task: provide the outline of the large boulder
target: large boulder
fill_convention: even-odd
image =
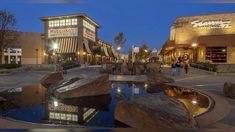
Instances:
[[[108,77],[108,75],[102,75],[95,79],[93,79],[91,80],[87,78],[78,80],[74,82],[67,85],[60,86],[53,89],[56,89],[54,93],[57,97],[64,98],[72,98],[88,96],[92,96],[105,95],[110,93],[111,89],[111,82],[109,82]]]
[[[147,71],[150,73],[155,72],[159,72],[160,70],[160,63],[147,63],[146,68],[147,66]]]
[[[162,74],[158,73],[150,73],[146,76],[148,77],[148,82],[151,83],[155,83],[159,84],[166,83],[171,83],[175,82],[174,79],[167,77]]]
[[[2,97],[0,97],[0,102],[6,101],[6,99]]]
[[[145,68],[144,69],[144,64],[136,64],[135,67],[136,71],[136,75],[140,75],[144,74]]]
[[[227,81],[224,85],[223,91],[225,96],[227,97],[234,98],[235,100],[235,83],[228,82]]]
[[[126,75],[130,75],[131,73],[128,69],[128,67],[127,63],[123,63],[121,66],[121,74]]]
[[[150,130],[152,131],[161,128],[175,129],[175,128],[179,129],[184,128],[194,128],[198,127],[196,122],[192,116],[186,108],[183,103],[172,97],[154,95],[150,95],[148,96],[138,96],[134,97],[129,101],[120,101],[117,105],[117,106],[115,110],[115,119],[137,129],[146,131]]]
[[[41,84],[46,88],[48,88],[52,86],[52,85],[57,83],[63,80],[64,79],[63,74],[62,72],[56,72],[48,74],[41,79]]]

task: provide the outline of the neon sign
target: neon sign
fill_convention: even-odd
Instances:
[[[191,22],[191,23],[194,29],[195,28],[200,28],[204,29],[215,28],[231,28],[231,21],[229,20],[219,20],[221,19],[217,20],[199,20],[197,19]]]

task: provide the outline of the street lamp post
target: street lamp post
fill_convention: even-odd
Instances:
[[[38,53],[39,49],[35,49],[36,53],[36,64],[38,64]]]
[[[57,53],[56,52],[58,48],[58,44],[56,43],[54,43],[53,46],[53,53],[54,51],[53,55],[55,56]],[[57,61],[57,60],[54,59],[54,61],[58,62]],[[57,57],[56,59],[58,59],[58,54]],[[55,58],[55,57],[54,56],[54,58]]]

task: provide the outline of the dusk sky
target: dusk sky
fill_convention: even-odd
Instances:
[[[160,48],[162,46],[169,36],[169,30],[170,26],[173,22],[177,16],[186,16],[191,15],[206,14],[230,12],[235,12],[235,4],[228,4],[220,3],[221,1],[216,0],[217,4],[211,3],[198,3],[192,0],[163,0],[160,3],[159,0],[50,0],[30,0],[0,0],[0,10],[6,10],[15,14],[17,19],[17,29],[21,31],[36,32],[43,32],[43,22],[39,20],[39,17],[46,16],[64,15],[68,14],[85,13],[92,18],[98,23],[102,26],[99,32],[99,38],[107,41],[113,44],[113,38],[118,32],[122,32],[126,35],[127,41],[124,52],[128,50],[132,44],[139,45],[144,41],[148,43],[151,48]],[[235,0],[228,0],[225,2],[234,2]]]

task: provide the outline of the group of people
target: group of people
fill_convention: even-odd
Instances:
[[[189,63],[186,61],[177,61],[176,63],[172,63],[171,66],[171,73],[173,76],[178,75],[180,75],[181,71],[181,69],[184,69],[186,75],[187,73],[188,75],[189,67]]]

